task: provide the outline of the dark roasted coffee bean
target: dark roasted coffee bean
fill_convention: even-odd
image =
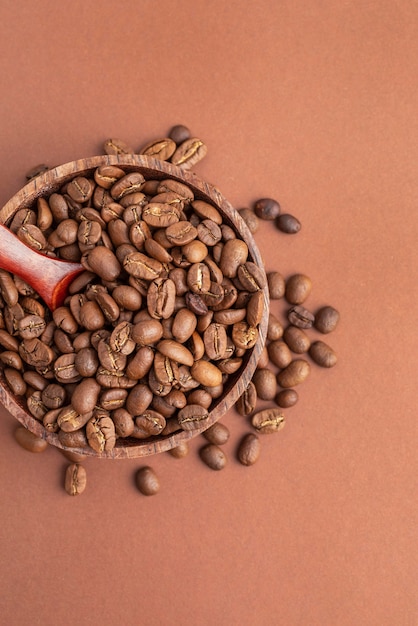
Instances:
[[[177,144],[180,144],[189,139],[191,135],[190,129],[183,125],[179,124],[172,127],[169,133],[169,137]]]
[[[277,380],[280,386],[284,388],[291,388],[303,382],[308,376],[310,372],[310,364],[306,360],[302,359],[294,359],[285,369],[281,370],[277,376]]]
[[[310,356],[314,362],[322,367],[329,368],[335,365],[337,361],[337,357],[335,351],[328,345],[322,341],[316,341],[310,346],[309,353]]]
[[[274,408],[269,408],[258,412],[253,415],[251,422],[254,428],[261,434],[272,434],[282,429],[285,423],[284,415],[280,411],[280,409]]]
[[[160,483],[158,478],[153,469],[149,466],[145,466],[140,468],[135,475],[135,482],[138,489],[143,495],[149,496],[154,495],[158,493],[160,489]]]
[[[291,324],[299,328],[306,329],[310,329],[313,325],[315,320],[315,316],[307,309],[300,305],[294,305],[288,312],[287,316],[290,323]]]
[[[185,294],[185,300],[187,308],[191,311],[198,316],[206,315],[208,312],[208,307],[200,295],[190,291]]]
[[[66,398],[66,391],[64,387],[60,385],[53,383],[49,383],[44,389],[41,394],[41,399],[44,405],[49,409],[56,409],[64,405]]]
[[[79,495],[84,492],[86,487],[87,479],[86,471],[84,467],[78,463],[74,463],[67,466],[65,476],[65,480],[64,484],[65,490],[69,495],[74,496]]]
[[[282,214],[277,217],[276,221],[276,225],[281,232],[288,234],[296,234],[300,231],[301,227],[301,223],[297,218],[290,214]]]
[[[200,449],[199,454],[202,461],[211,469],[216,471],[220,471],[226,466],[227,462],[227,458],[223,450],[218,446],[214,444],[210,443]]]
[[[339,320],[339,314],[337,310],[331,306],[324,306],[317,311],[315,315],[315,321],[314,325],[317,330],[322,333],[326,334],[335,330]]]
[[[279,203],[275,200],[271,198],[263,198],[256,201],[254,208],[256,214],[260,219],[267,220],[272,220],[276,219],[279,215],[281,210]]]
[[[5,367],[3,371],[4,376],[9,387],[14,395],[18,396],[22,396],[26,393],[27,389],[27,385],[23,378],[22,374],[17,370],[13,368]]]
[[[240,463],[245,466],[250,466],[257,462],[260,455],[261,449],[260,441],[257,435],[253,433],[249,433],[244,436],[240,442],[237,453],[237,456]]]

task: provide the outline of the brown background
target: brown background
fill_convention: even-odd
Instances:
[[[345,625],[408,626],[418,624],[417,579],[417,454],[416,376],[418,347],[416,325],[418,146],[417,130],[418,8],[413,0],[371,0],[367,2],[245,0],[80,1],[68,3],[1,0],[0,33],[1,205],[23,185],[25,172],[39,161],[54,165],[101,152],[102,140],[115,135],[138,147],[167,133],[173,123],[185,123],[209,145],[209,155],[194,171],[217,185],[237,208],[261,196],[272,195],[304,223],[300,236],[287,238],[264,225],[257,237],[268,269],[309,272],[315,286],[308,305],[313,309],[330,302],[342,312],[340,328],[328,339],[339,354],[339,364],[330,372],[316,368],[302,390],[299,404],[287,413],[287,427],[276,436],[264,437],[262,458],[251,470],[233,460],[237,440],[249,428],[233,411],[223,420],[232,430],[229,465],[221,474],[210,471],[196,456],[202,441],[194,441],[189,458],[179,462],[166,454],[150,460],[163,483],[159,496],[147,499],[134,489],[133,474],[142,461],[87,461],[88,488],[80,498],[68,498],[61,486],[66,461],[54,448],[39,456],[22,451],[13,440],[14,420],[2,409],[0,425],[1,622],[10,625],[125,624],[130,625]]]

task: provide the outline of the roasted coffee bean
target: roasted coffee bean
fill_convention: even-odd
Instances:
[[[124,170],[116,166],[112,165],[104,165],[97,168],[94,172],[94,179],[97,184],[105,189],[110,189],[116,181],[123,177],[125,174]]]
[[[40,421],[42,421],[48,409],[47,408],[42,401],[42,395],[40,391],[35,391],[31,393],[27,399],[27,407],[32,416],[33,416]]]
[[[282,369],[286,368],[289,365],[293,358],[290,350],[288,346],[284,341],[280,340],[276,340],[270,342],[267,347],[269,358],[271,362],[279,368]]]
[[[339,313],[334,307],[330,306],[324,306],[317,311],[315,315],[315,320],[314,325],[317,330],[322,333],[325,334],[332,332],[337,326],[339,319]]]
[[[102,390],[97,401],[97,405],[104,409],[108,411],[113,411],[124,406],[128,393],[126,389],[107,389],[103,391]]]
[[[93,410],[97,403],[101,388],[100,386],[94,378],[85,378],[78,384],[71,397],[71,405],[78,413],[83,414],[89,413]],[[46,390],[42,393],[45,394]]]
[[[153,361],[154,357],[153,349],[145,345],[140,347],[129,362],[126,368],[126,374],[130,379],[134,380],[138,380],[145,377],[148,373],[152,366]]]
[[[112,419],[114,423],[115,427],[115,432],[118,437],[123,437],[123,438],[131,436],[134,430],[135,426],[134,420],[132,416],[126,409],[122,408],[118,408],[112,411]]]
[[[294,305],[288,312],[287,316],[290,323],[291,324],[299,328],[306,329],[310,329],[313,325],[315,320],[315,316],[307,309],[300,305]]]
[[[174,339],[180,343],[185,343],[192,335],[196,329],[197,321],[196,315],[193,312],[186,308],[183,308],[178,311],[175,316],[173,322],[172,328],[172,332]]]
[[[253,427],[261,434],[272,434],[282,429],[285,423],[284,415],[280,411],[280,409],[270,408],[269,409],[265,409],[254,414],[251,421]]]
[[[227,463],[227,458],[223,450],[218,446],[212,443],[209,443],[199,450],[199,454],[202,461],[211,469],[217,471],[223,470]]]
[[[174,282],[168,278],[157,278],[152,281],[149,286],[147,296],[147,307],[151,317],[158,320],[171,318],[175,309],[176,288]]]
[[[190,367],[194,365],[194,360],[193,356],[189,350],[184,346],[180,343],[173,340],[167,340],[163,339],[157,344],[156,348],[162,355],[166,356],[180,364],[183,364]]]
[[[189,452],[189,445],[187,441],[182,441],[175,446],[177,447],[172,448],[168,451],[172,457],[179,459],[187,456]]]
[[[334,366],[337,361],[337,357],[335,351],[328,345],[322,341],[316,341],[310,346],[309,353],[310,356],[314,362],[322,367],[329,368]]]
[[[110,348],[115,352],[120,353],[124,355],[128,355],[132,353],[135,349],[135,342],[131,336],[133,326],[130,322],[126,321],[122,321],[115,327],[110,336],[109,341]]]
[[[302,359],[295,359],[285,368],[279,372],[277,376],[277,380],[280,386],[284,388],[291,388],[297,385],[302,383],[306,379],[310,372],[310,364],[306,360]]]
[[[7,305],[12,306],[16,305],[18,301],[19,294],[14,281],[10,273],[0,268],[0,293]]]
[[[265,368],[258,368],[254,374],[252,381],[256,389],[257,397],[263,400],[273,400],[276,395],[277,390],[277,386],[276,377],[272,370]]]
[[[82,176],[77,176],[69,182],[66,189],[69,196],[76,202],[81,203],[85,203],[91,198],[94,188],[89,179]]]
[[[147,256],[139,252],[135,252],[127,255],[124,260],[123,267],[131,275],[149,281],[153,280],[159,277],[163,269],[162,264],[158,261]]]
[[[5,367],[3,371],[4,376],[9,387],[13,394],[17,396],[22,396],[26,393],[27,389],[27,385],[23,378],[22,374],[17,370],[13,368]]]
[[[301,227],[301,223],[297,218],[290,214],[280,214],[276,219],[276,225],[281,232],[288,234],[296,234],[300,231]]]
[[[43,389],[41,395],[41,399],[44,405],[49,409],[56,409],[60,407],[65,403],[66,397],[66,391],[64,387],[55,383],[50,383]]]
[[[200,242],[210,248],[214,246],[221,241],[222,236],[222,232],[218,224],[214,221],[209,219],[205,219],[197,225],[197,236]]]
[[[169,138],[164,138],[159,140],[150,142],[140,149],[139,154],[145,155],[149,157],[155,158],[161,160],[169,160],[174,153],[176,149],[176,143],[173,139]]]
[[[108,413],[102,409],[97,409],[86,425],[86,434],[90,447],[94,450],[99,453],[107,452],[113,450],[116,440],[115,427],[113,422]]]
[[[206,156],[207,152],[207,147],[199,138],[188,138],[179,145],[171,157],[171,162],[175,165],[186,170],[190,169]]]
[[[199,383],[206,387],[215,387],[222,383],[222,373],[215,365],[210,362],[201,359],[193,363],[190,370],[192,377]]]
[[[113,185],[110,190],[110,194],[113,199],[118,202],[124,197],[132,193],[137,192],[141,190],[144,184],[145,180],[142,174],[138,172],[130,172],[121,178],[115,183]]]
[[[245,466],[250,466],[257,462],[259,458],[261,450],[260,440],[256,434],[252,433],[247,433],[242,439],[238,447],[237,456],[240,463]]]
[[[306,353],[309,349],[311,342],[310,338],[304,330],[295,326],[290,325],[284,330],[283,339],[288,346],[292,352],[299,354]]]
[[[80,430],[88,421],[92,415],[91,411],[85,414],[81,414],[76,411],[71,405],[67,405],[69,406],[62,407],[57,417],[57,423],[61,430],[67,432],[72,432]]]
[[[163,328],[159,320],[153,319],[142,321],[134,324],[131,330],[131,337],[138,345],[143,346],[151,345],[159,341],[163,335]]]
[[[48,247],[48,243],[44,235],[40,229],[36,225],[32,224],[26,224],[18,229],[16,234],[18,238],[31,248],[36,251],[45,251]]]
[[[21,357],[27,364],[36,368],[43,368],[48,366],[54,360],[54,352],[50,347],[37,338],[32,338],[30,339],[24,339],[19,347],[19,353]]]
[[[92,330],[92,331],[101,329],[105,323],[105,318],[102,310],[96,301],[88,301],[83,304],[80,309],[79,316],[80,314],[80,322],[83,327],[88,330]]]
[[[21,319],[18,323],[18,332],[20,336],[24,339],[29,339],[35,337],[40,337],[44,331],[46,326],[46,322],[45,319],[37,315],[28,315]]]
[[[271,198],[263,198],[256,201],[254,208],[255,213],[260,219],[267,220],[272,220],[276,219],[279,215],[281,210],[279,203],[275,200]]]
[[[80,349],[75,356],[74,362],[74,366],[78,373],[82,376],[87,378],[95,375],[99,364],[97,353],[95,349],[89,347],[85,347]]]
[[[276,271],[272,271],[267,273],[267,280],[270,298],[270,299],[274,300],[282,298],[284,296],[286,287],[284,278],[281,273]]]
[[[248,257],[248,246],[244,241],[235,238],[227,241],[222,249],[219,265],[221,271],[224,276],[228,278],[233,278],[237,276],[238,268],[246,262]],[[252,282],[250,286],[254,286]],[[252,289],[254,292],[256,289]]]
[[[75,365],[76,354],[70,353],[59,356],[55,361],[53,367],[54,376],[58,382],[63,383],[77,382],[82,378]]]
[[[158,436],[163,430],[166,424],[165,418],[159,413],[153,410],[149,409],[135,418],[135,427],[132,435],[134,438],[143,439],[154,436]]]
[[[111,155],[128,154],[134,154],[134,149],[122,140],[117,138],[112,139],[108,139],[104,142],[104,146],[103,146],[105,154]]]
[[[250,326],[257,327],[261,322],[263,317],[265,306],[264,297],[264,293],[261,291],[257,291],[251,295],[247,307],[246,317],[247,321]]]
[[[276,404],[280,407],[285,408],[289,408],[295,405],[298,400],[298,393],[293,389],[284,389],[278,393],[275,399]]]
[[[243,321],[247,318],[247,310],[244,308],[239,308],[235,309],[227,309],[215,312],[213,316],[214,322],[227,326],[231,325],[236,324]]]
[[[281,323],[274,314],[270,312],[269,315],[267,333],[267,341],[274,341],[280,339],[283,335],[284,330]]]
[[[19,426],[14,432],[14,436],[18,444],[27,451],[37,453],[45,451],[48,446],[48,444],[45,440],[38,436],[37,436],[22,426]]]
[[[158,493],[160,489],[160,482],[156,474],[152,468],[147,466],[139,468],[135,475],[135,482],[138,489],[143,495],[150,496],[154,495]]]
[[[289,277],[286,282],[285,292],[285,296],[287,301],[292,304],[300,305],[306,300],[310,293],[312,288],[312,284],[311,280],[308,276],[298,273],[300,274],[295,274]]]
[[[172,127],[169,133],[169,137],[177,144],[179,144],[189,139],[191,135],[190,129],[183,125],[179,124]]]
[[[228,375],[236,373],[241,367],[243,362],[242,358],[236,357],[234,358],[223,359],[217,362],[217,366],[223,374],[228,374]]]
[[[206,390],[199,388],[191,391],[187,397],[187,402],[190,404],[196,404],[200,405],[208,410],[212,403],[212,397]]]
[[[257,216],[254,211],[248,208],[243,208],[238,211],[240,215],[246,224],[251,233],[254,234],[258,231],[259,227],[259,220]]]
[[[87,480],[87,476],[86,471],[84,467],[78,463],[73,463],[67,466],[65,477],[65,481],[64,486],[67,493],[72,496],[79,495],[85,491]]]
[[[44,427],[46,431],[51,433],[55,433],[59,431],[59,426],[57,422],[57,419],[61,409],[61,407],[49,410],[45,414],[42,421]]]
[[[206,353],[210,360],[219,360],[223,358],[225,354],[227,346],[227,336],[225,328],[223,325],[217,323],[213,323],[208,326],[208,328],[204,331],[203,338]]]
[[[264,273],[262,269],[253,262],[247,262],[240,265],[237,270],[237,275],[241,284],[246,290],[250,292],[254,292],[264,288],[266,284],[266,278]]]
[[[13,350],[6,350],[0,354],[0,360],[5,366],[13,368],[17,370],[23,370],[23,363],[21,358],[17,351]],[[18,350],[18,346],[16,346],[16,350]]]
[[[223,424],[217,422],[204,431],[203,434],[204,438],[211,443],[219,446],[225,444],[228,440],[230,436],[230,432],[228,428]]]
[[[104,280],[111,281],[115,280],[119,275],[121,271],[121,266],[117,258],[113,252],[104,246],[97,246],[89,251],[87,259],[88,259],[89,270],[94,272]]]
[[[244,321],[234,324],[232,328],[232,339],[234,343],[237,348],[241,348],[245,350],[252,348],[256,344],[258,337],[258,328],[251,326],[246,322]]]
[[[62,445],[67,448],[88,448],[88,442],[84,430],[79,430],[71,432],[66,432],[60,429],[57,434],[58,439],[61,444]]]
[[[187,404],[184,408],[179,411],[177,416],[178,422],[182,429],[187,431],[192,430],[201,429],[207,423],[209,416],[208,410],[204,407],[200,405]]]
[[[158,352],[156,352],[154,359],[154,370],[156,378],[164,385],[175,385],[179,378],[179,374],[178,367],[175,361],[172,361],[169,357],[165,356]]]

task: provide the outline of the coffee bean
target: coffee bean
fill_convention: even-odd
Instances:
[[[286,280],[285,296],[288,302],[292,304],[299,305],[303,303],[307,298],[311,291],[312,285],[311,280],[308,276],[299,273],[291,276]]]
[[[290,214],[280,214],[276,219],[276,225],[281,232],[288,234],[296,234],[300,231],[301,227],[301,223],[297,218]]]
[[[217,422],[204,431],[203,434],[204,438],[211,443],[219,446],[225,444],[228,440],[230,436],[230,432],[228,428],[223,424]]]
[[[73,463],[67,467],[65,475],[65,484],[64,484],[66,492],[70,495],[73,496],[79,495],[84,492],[86,487],[87,479],[86,471],[84,467],[78,463]]]
[[[257,391],[255,386],[253,382],[250,382],[245,390],[238,400],[236,404],[236,408],[239,414],[243,416],[247,416],[251,414],[255,410],[257,402]]]
[[[101,453],[105,451],[110,451],[114,448],[116,440],[115,428],[114,424],[107,411],[98,408],[88,422],[86,426],[86,434],[89,444],[96,452]]]
[[[260,441],[257,435],[253,433],[247,433],[242,439],[239,445],[237,455],[239,461],[242,465],[246,466],[250,466],[257,462],[259,458],[261,449]]]
[[[148,466],[144,466],[137,470],[135,477],[135,482],[138,489],[143,495],[149,496],[154,495],[158,493],[160,489],[160,482],[156,474],[152,468]]]
[[[336,354],[332,348],[324,342],[320,341],[315,341],[310,347],[309,351],[309,355],[315,363],[323,367],[329,368],[334,366],[337,362],[337,358]]]
[[[269,315],[267,333],[267,341],[275,341],[279,339],[283,336],[283,327],[281,323],[278,319],[274,314],[270,312]]]
[[[199,383],[206,387],[215,387],[222,383],[222,373],[215,365],[210,362],[201,359],[192,363],[190,372],[193,378]]]
[[[206,156],[207,152],[207,147],[199,138],[188,138],[179,145],[171,158],[171,162],[175,165],[183,169],[190,169]]]
[[[276,376],[270,369],[266,368],[258,368],[254,374],[252,381],[256,389],[257,397],[263,400],[272,400],[276,396],[277,388]]]
[[[207,409],[201,405],[195,404],[188,404],[182,409],[178,413],[178,422],[182,429],[187,431],[192,430],[201,429],[206,423],[208,419],[209,414]]]
[[[273,408],[265,409],[254,414],[251,421],[254,428],[261,434],[272,434],[277,432],[283,428],[285,423],[284,415],[280,411],[279,409]]]
[[[238,211],[240,215],[243,219],[252,234],[254,234],[258,231],[259,227],[259,221],[257,215],[251,209],[247,208],[243,208]]]
[[[313,325],[315,320],[315,316],[308,310],[300,305],[294,305],[288,312],[287,316],[290,323],[291,324],[299,328],[306,329],[310,329]]]
[[[209,443],[199,450],[199,454],[202,461],[211,469],[218,471],[223,470],[227,463],[227,458],[223,450],[218,446],[212,443]]]
[[[267,220],[272,220],[276,219],[279,215],[281,209],[279,203],[275,200],[271,198],[263,198],[256,201],[254,207],[255,213],[260,219]]]
[[[72,395],[71,400],[72,407],[79,413],[84,414],[91,412],[96,405],[101,390],[100,386],[94,378],[84,378],[77,386]]]
[[[289,348],[285,342],[281,340],[276,340],[270,342],[267,347],[269,358],[271,362],[279,368],[282,369],[286,368],[292,360],[292,356],[291,352]]]
[[[284,388],[291,388],[297,385],[302,383],[306,379],[310,372],[310,365],[306,360],[302,359],[295,359],[285,368],[277,375],[277,380],[280,386]]]
[[[138,153],[154,158],[161,160],[168,160],[173,155],[176,150],[176,143],[173,139],[169,138],[163,138],[163,139],[151,142],[145,145]]]
[[[188,455],[189,451],[189,445],[187,441],[181,441],[177,446],[169,450],[169,452],[173,457],[178,459],[183,458]]]
[[[180,144],[187,140],[191,137],[191,133],[189,128],[183,125],[179,124],[172,127],[169,133],[169,137],[177,144]]]
[[[22,426],[19,426],[14,432],[14,436],[18,444],[27,451],[37,453],[45,451],[49,444],[43,439],[33,434],[33,433]]]
[[[295,326],[290,325],[284,330],[283,339],[288,346],[292,352],[299,354],[306,353],[309,349],[311,342],[310,338],[304,330]]]
[[[335,330],[339,320],[339,312],[334,308],[330,306],[324,306],[318,310],[315,314],[315,320],[314,325],[317,330],[322,333],[326,334]]]
[[[274,300],[282,298],[285,294],[285,280],[281,273],[275,271],[267,273],[267,280],[270,298],[270,299]]]
[[[128,154],[134,154],[134,150],[126,143],[122,139],[112,138],[114,139],[109,139],[104,142],[104,152],[109,155]]]
[[[295,390],[291,389],[284,389],[278,393],[275,399],[277,405],[283,408],[289,408],[295,405],[298,400],[298,394]]]

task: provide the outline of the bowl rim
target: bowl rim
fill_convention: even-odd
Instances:
[[[253,236],[239,213],[224,196],[217,187],[203,180],[191,171],[182,169],[168,162],[145,156],[144,155],[100,155],[68,162],[46,171],[30,181],[13,196],[0,210],[0,223],[6,224],[19,209],[31,206],[37,198],[48,196],[76,176],[91,173],[99,166],[108,165],[119,166],[128,172],[140,171],[146,179],[174,179],[189,186],[195,194],[195,199],[202,199],[213,205],[219,210],[224,218],[247,244],[251,259],[265,273],[264,264],[260,252]],[[46,431],[43,424],[26,411],[23,402],[12,394],[2,374],[0,376],[0,401],[9,412],[14,417],[26,428],[52,445],[64,451],[71,451],[87,457],[102,458],[135,458],[147,456],[170,450],[181,443],[199,435],[225,415],[243,393],[253,376],[266,340],[269,309],[269,295],[267,282],[262,290],[264,298],[264,310],[257,341],[253,348],[246,353],[239,377],[231,376],[227,384],[227,389],[221,397],[216,400],[203,427],[189,431],[179,430],[172,434],[144,440],[137,439],[127,441],[120,437],[112,450],[99,453],[90,448],[71,448],[63,445],[58,438],[57,434]]]

